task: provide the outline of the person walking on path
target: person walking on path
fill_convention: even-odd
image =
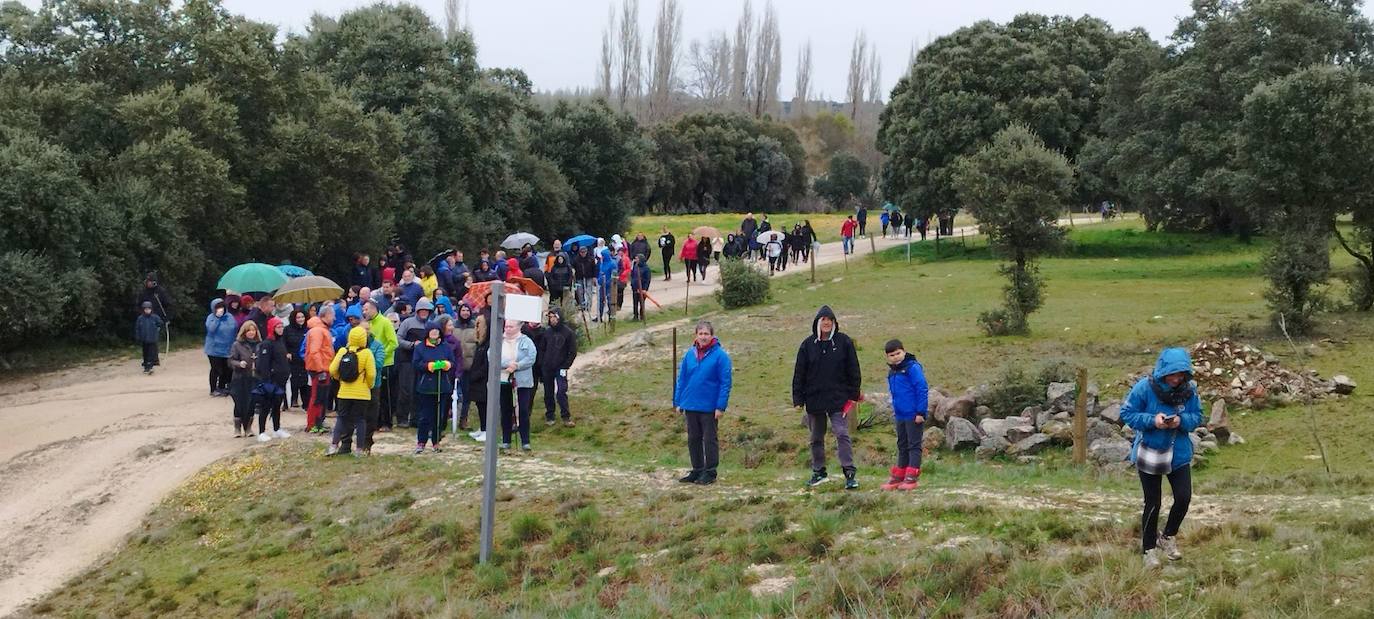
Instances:
[[[860,204],[857,209],[856,213],[856,217],[858,228],[858,236],[866,238],[866,225],[868,212],[866,206]]]
[[[604,319],[614,319],[615,310],[614,303],[614,295],[619,273],[619,261],[609,248],[600,249],[597,277],[598,298],[597,315],[592,322],[599,322]]]
[[[813,228],[808,219],[803,221],[801,238],[802,248],[802,262],[809,262],[812,251],[818,238]]]
[[[842,224],[840,232],[841,235],[843,254],[852,254],[854,247],[854,235],[857,224],[852,215],[848,215]]]
[[[135,341],[141,345],[142,353],[142,366],[145,374],[152,374],[154,366],[159,365],[158,348],[163,321],[155,312],[153,303],[144,301],[140,309],[140,313],[135,322],[134,335]]]
[[[414,350],[412,364],[417,377],[416,392],[416,411],[417,441],[415,453],[420,455],[428,442],[434,451],[440,451],[439,413],[452,396],[452,378],[455,372],[461,372],[461,362],[450,345],[444,339],[444,328],[438,321],[428,323],[425,338]]]
[[[837,440],[838,457],[846,480],[845,489],[858,489],[847,417],[861,397],[861,375],[856,349],[851,339],[840,331],[836,316],[829,306],[822,305],[813,322],[812,334],[802,342],[797,353],[792,384],[792,403],[796,407],[805,409],[804,420],[810,431],[810,446],[813,475],[806,485],[813,487],[827,480],[825,444],[827,421]]]
[[[233,374],[231,385],[231,394],[234,403],[235,437],[252,436],[251,427],[253,414],[252,403],[252,392],[257,382],[254,376],[260,338],[256,323],[246,320],[239,328],[236,340],[231,348],[229,361]]]
[[[550,304],[560,305],[563,303],[566,290],[573,288],[574,270],[572,266],[568,261],[566,254],[559,252],[556,256],[546,276],[550,297]]]
[[[210,313],[206,316],[205,323],[206,334],[204,344],[204,351],[210,363],[209,378],[210,396],[228,396],[232,372],[229,366],[228,359],[233,343],[237,337],[237,325],[222,299],[217,298],[210,302]]]
[[[706,282],[707,269],[712,258],[712,254],[714,250],[712,240],[708,237],[704,236],[699,239],[696,252],[697,256],[697,263],[700,270],[699,281]]]
[[[502,432],[501,449],[509,449],[513,430],[518,430],[522,450],[527,451],[531,449],[529,424],[534,388],[533,368],[537,359],[537,349],[533,341],[521,331],[522,322],[517,320],[505,321],[501,350],[500,397]]]
[[[683,416],[686,428],[689,454],[692,470],[679,482],[709,485],[716,481],[719,458],[718,425],[728,406],[732,383],[732,361],[715,336],[713,325],[707,321],[699,321],[695,327],[693,345],[684,355],[680,363],[673,394],[673,404],[676,411]]]
[[[537,356],[538,378],[544,389],[545,423],[552,426],[555,422],[555,404],[560,412],[562,421],[566,427],[575,427],[569,408],[567,374],[577,356],[577,336],[563,321],[561,309],[557,307],[551,307],[546,314],[548,325],[541,330],[536,344]]]
[[[684,270],[686,274],[688,282],[695,280],[698,251],[697,252],[698,244],[692,234],[689,232],[682,246],[680,254],[680,259],[684,266]]]
[[[330,446],[325,455],[330,456],[350,451],[340,447],[343,437],[353,435],[356,431],[358,447],[363,454],[367,454],[366,429],[363,419],[372,395],[372,385],[375,379],[375,360],[367,345],[367,332],[362,326],[350,328],[346,346],[338,350],[329,365],[329,375],[339,383],[338,398],[338,411]]]
[[[664,281],[671,281],[671,261],[675,254],[676,241],[674,235],[668,230],[667,226],[663,226],[661,235],[657,241],[662,259],[664,275]]]
[[[887,238],[889,225],[891,222],[891,214],[885,210],[880,215],[880,221],[882,232],[882,238]]]
[[[928,413],[928,385],[921,365],[916,358],[905,350],[900,340],[892,339],[885,346],[886,360],[889,366],[888,383],[892,403],[895,429],[897,437],[897,465],[891,468],[891,479],[880,487],[884,490],[914,490],[918,485],[921,463],[924,423]]]
[[[592,298],[596,295],[595,288],[598,270],[596,259],[588,246],[583,245],[577,248],[577,255],[573,262],[574,273],[577,280],[574,296],[581,310],[586,311],[591,308]]]
[[[1121,421],[1135,431],[1129,459],[1136,465],[1142,488],[1143,508],[1141,519],[1143,560],[1146,568],[1157,568],[1161,563],[1160,553],[1170,560],[1182,559],[1176,537],[1189,508],[1192,493],[1191,464],[1193,453],[1192,433],[1202,422],[1202,409],[1196,386],[1192,379],[1192,362],[1185,348],[1170,348],[1162,350],[1152,373],[1135,384],[1121,407]],[[1162,481],[1167,476],[1174,501],[1161,534],[1157,525],[1162,502]]]
[[[333,384],[329,374],[329,365],[335,354],[332,338],[327,324],[333,321],[333,307],[326,304],[318,316],[311,318],[307,321],[308,330],[306,338],[305,366],[310,378],[311,393],[307,407],[307,421],[306,432],[323,433],[326,410],[332,407]]]

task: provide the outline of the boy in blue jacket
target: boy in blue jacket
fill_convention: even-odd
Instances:
[[[1175,537],[1188,510],[1191,498],[1191,479],[1190,468],[1194,447],[1190,435],[1202,422],[1202,408],[1192,378],[1192,364],[1186,349],[1170,348],[1161,351],[1154,372],[1136,383],[1121,408],[1121,421],[1135,431],[1130,457],[1138,471],[1143,491],[1142,546],[1146,568],[1158,567],[1160,550],[1170,560],[1182,559]],[[1169,480],[1174,500],[1161,536],[1158,530],[1158,519],[1162,501],[1162,480],[1166,475]]]
[[[884,490],[912,490],[917,487],[920,474],[924,424],[927,415],[928,401],[928,387],[922,367],[915,357],[906,351],[899,340],[894,339],[887,342],[885,347],[886,359],[889,366],[888,383],[891,396],[897,440],[897,464],[891,470],[891,479],[880,487]]]
[[[134,332],[135,340],[142,346],[142,366],[145,374],[152,374],[154,366],[159,365],[159,352],[158,348],[159,336],[164,322],[153,310],[152,302],[146,301],[141,304],[141,313],[136,320]]]

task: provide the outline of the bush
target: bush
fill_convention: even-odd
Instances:
[[[533,542],[544,538],[551,534],[552,530],[539,514],[532,513],[519,514],[512,522],[511,529],[512,538],[520,542]]]
[[[21,294],[11,294],[0,300],[0,314],[7,317],[0,326],[0,353],[26,345],[30,346],[59,330],[84,325],[93,317],[91,310],[93,304],[82,301],[98,295],[94,277],[87,268],[66,272],[59,271],[48,256],[27,252],[8,251],[0,254],[0,282],[4,282],[6,290]],[[127,332],[131,334],[135,316],[131,308],[128,313]],[[42,309],[37,311],[33,304],[36,299]]]
[[[768,275],[747,262],[738,259],[730,258],[719,261],[721,288],[716,293],[717,299],[726,310],[757,305],[765,302],[770,294],[770,279]]]

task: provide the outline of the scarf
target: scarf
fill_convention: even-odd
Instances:
[[[704,359],[709,350],[718,343],[718,338],[713,338],[711,342],[704,347],[695,344],[694,348],[696,359],[699,362]]]
[[[1190,400],[1194,394],[1194,389],[1191,380],[1181,383],[1178,388],[1171,389],[1152,376],[1150,379],[1150,385],[1154,393],[1165,405],[1172,406],[1181,406]]]

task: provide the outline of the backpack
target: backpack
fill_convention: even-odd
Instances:
[[[357,380],[360,374],[359,369],[359,362],[357,354],[351,347],[348,347],[340,359],[338,371],[340,380],[346,382],[351,382]]]

